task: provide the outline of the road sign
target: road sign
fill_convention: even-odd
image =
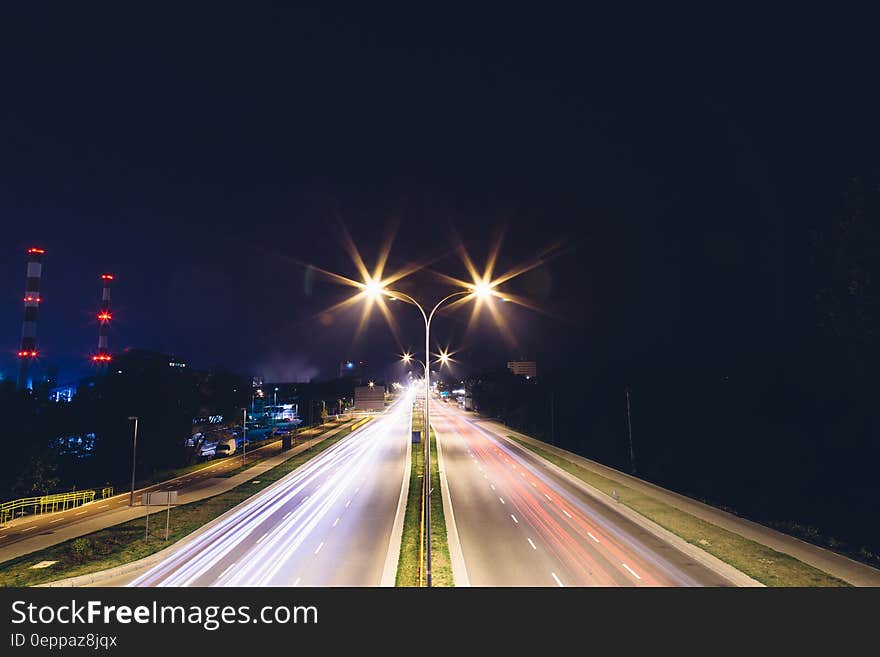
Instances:
[[[167,510],[166,521],[165,540],[168,539],[170,520],[170,505],[177,502],[177,491],[160,491],[148,492],[143,495],[143,504],[148,507],[152,505],[165,505]],[[149,534],[149,508],[145,520],[145,539]]]
[[[177,501],[177,491],[154,491],[145,493],[143,504],[148,506],[153,505],[162,505],[175,504]]]

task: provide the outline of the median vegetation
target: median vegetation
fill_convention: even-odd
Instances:
[[[640,491],[632,489],[619,481],[596,473],[591,470],[509,434],[511,440],[557,466],[612,498],[615,491],[620,502],[674,534],[736,568],[747,575],[767,586],[829,586],[833,587],[848,586],[847,583],[790,556],[712,524],[676,508]]]
[[[423,479],[425,472],[424,443],[413,445],[411,461],[411,470],[397,575],[395,585],[402,587],[425,586],[424,559],[424,551],[420,549],[423,539],[422,529],[423,509]],[[442,502],[441,487],[437,457],[435,433],[431,429],[431,539],[432,587],[450,587],[454,585],[446,531],[446,525]],[[422,411],[413,408],[413,431],[423,431],[424,426]]]
[[[60,579],[93,573],[138,560],[157,552],[180,540],[285,476],[303,464],[349,435],[360,422],[341,428],[337,433],[318,442],[273,468],[259,475],[259,479],[246,482],[228,491],[209,498],[171,508],[169,539],[164,541],[165,510],[157,508],[150,536],[145,538],[145,519],[141,517],[7,561],[0,565],[0,586],[32,586]],[[34,565],[43,562],[55,562],[46,568],[34,569]]]

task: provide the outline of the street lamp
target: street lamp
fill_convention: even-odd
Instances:
[[[432,320],[437,310],[446,302],[459,296],[474,295],[481,299],[488,298],[492,293],[491,287],[486,283],[481,283],[468,290],[451,293],[439,301],[432,309],[430,313],[426,313],[422,305],[409,295],[402,292],[387,290],[379,286],[379,294],[385,294],[392,299],[401,299],[417,307],[421,313],[425,324],[425,360],[423,364],[425,372],[425,410],[424,415],[425,439],[425,475],[422,480],[425,487],[425,527],[426,583],[427,587],[432,587],[432,582],[430,530],[431,525],[430,504],[431,489],[430,484],[430,412],[429,408],[430,400],[430,328]],[[441,362],[445,363],[448,359],[448,354],[441,354]],[[365,288],[369,293],[370,285],[376,281],[369,281]],[[407,353],[404,358],[404,362],[408,363],[411,358]]]
[[[276,425],[278,412],[277,411],[277,397],[278,387],[274,387],[273,398],[273,423],[272,421],[273,429]]]
[[[133,447],[132,464],[131,487],[130,500],[129,507],[134,507],[135,474],[136,460],[136,446],[138,426],[138,416],[129,416],[128,420],[134,420],[133,431]]]

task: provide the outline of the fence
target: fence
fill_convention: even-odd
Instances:
[[[84,490],[18,499],[0,504],[0,525],[4,525],[14,518],[30,514],[34,515],[62,511],[91,502],[95,499],[96,490]]]

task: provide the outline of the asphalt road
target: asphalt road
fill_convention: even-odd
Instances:
[[[597,502],[584,489],[545,467],[544,460],[527,450],[496,437],[470,421],[468,417],[452,405],[436,401],[431,405],[431,419],[443,452],[446,477],[468,577],[473,586],[732,586],[731,582],[626,518],[608,505]]]
[[[131,582],[130,586],[376,586],[380,585],[403,481],[412,397],[404,396],[384,413],[229,513],[222,521],[202,530],[171,556]]]
[[[6,527],[0,527],[0,549],[36,535],[54,532],[69,526],[91,520],[108,513],[129,507],[130,493],[127,491],[105,499],[97,499],[93,502],[63,511],[38,515],[27,516],[9,523]],[[192,493],[211,485],[211,479],[236,469],[243,465],[240,452],[228,458],[217,459],[203,467],[172,479],[140,488],[135,491],[135,504],[139,506],[143,492],[175,490],[181,492]],[[246,451],[249,463],[254,458],[275,454],[281,445],[280,439]],[[306,437],[310,438],[318,434],[315,430],[300,432],[297,443]],[[326,426],[318,431],[325,431]]]

